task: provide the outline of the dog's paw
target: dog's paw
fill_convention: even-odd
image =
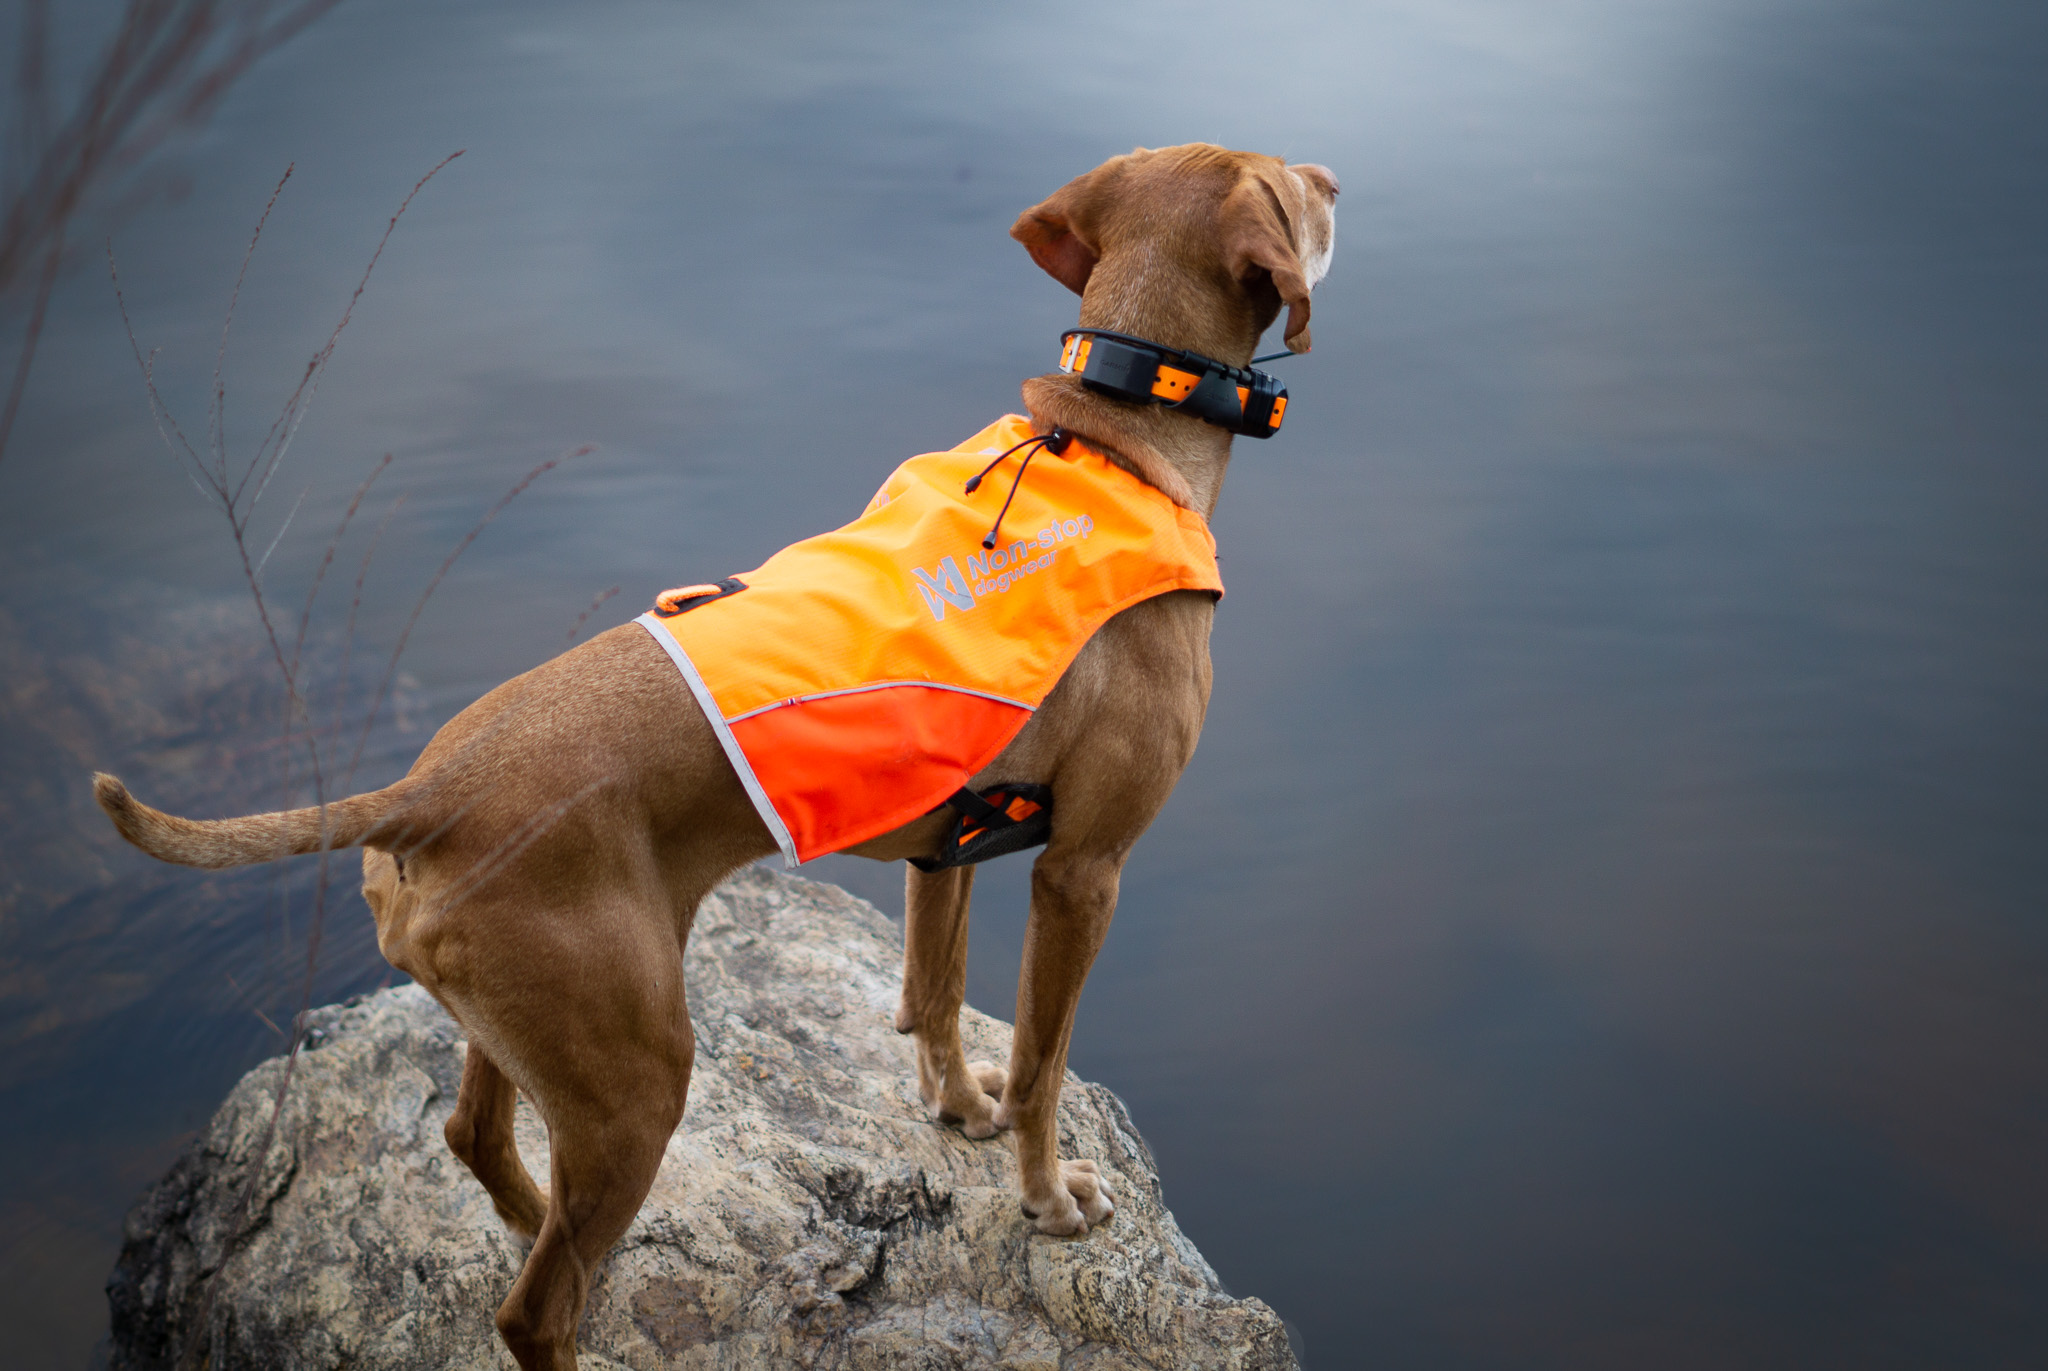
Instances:
[[[1085,1159],[1059,1162],[1061,1184],[1054,1189],[1048,1202],[1034,1204],[1028,1197],[1023,1204],[1023,1211],[1039,1231],[1054,1236],[1083,1236],[1092,1228],[1107,1222],[1114,1215],[1114,1197],[1095,1162]]]
[[[984,1140],[992,1137],[1004,1127],[997,1118],[995,1106],[1007,1080],[1007,1071],[986,1061],[967,1064],[965,1080],[958,1082],[948,1079],[943,1082],[938,1101],[928,1103],[933,1118],[942,1125],[958,1126],[966,1137],[972,1140]]]
[[[941,1125],[958,1127],[963,1135],[970,1140],[985,1140],[993,1137],[1000,1131],[993,1119],[991,1110],[960,1112],[942,1106],[932,1110],[932,1118]]]
[[[974,1078],[985,1095],[999,1099],[1007,1085],[1008,1075],[1006,1068],[987,1061],[968,1062],[968,1072]]]

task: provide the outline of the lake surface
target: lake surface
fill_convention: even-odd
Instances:
[[[107,222],[135,329],[180,420],[201,435],[222,313],[251,229],[285,166],[296,164],[243,287],[226,369],[228,450],[248,454],[338,317],[399,200],[451,150],[390,241],[252,531],[269,592],[292,622],[344,506],[383,453],[395,455],[341,549],[310,630],[319,708],[359,715],[424,583],[474,521],[535,464],[587,443],[484,530],[425,609],[357,779],[381,784],[454,709],[582,633],[630,619],[664,586],[728,574],[857,513],[888,469],[1016,409],[1018,381],[1049,369],[1075,303],[1005,236],[1013,216],[1072,176],[1129,147],[1206,140],[1326,163],[1343,179],[1338,246],[1281,438],[1242,443],[1215,524],[1230,592],[1215,629],[1216,693],[1200,754],[1135,858],[1077,1025],[1071,1065],[1120,1092],[1160,1158],[1168,1203],[1229,1284],[1289,1319],[1310,1367],[2038,1367],[2048,1354],[2048,202],[2048,9],[2004,4],[1669,2],[1044,6],[348,3],[240,83],[213,122],[139,171],[152,196]],[[222,521],[162,454],[95,241],[60,286],[21,426],[0,468],[0,1118],[0,1314],[15,1367],[82,1367],[94,1353],[122,1216],[300,1004],[314,873],[172,871],[113,843],[89,801],[88,770],[116,767],[143,797],[217,815],[285,797],[280,694]],[[1025,909],[1027,859],[1010,857],[979,880],[969,998],[1008,1018]],[[387,978],[346,868],[326,917],[314,994],[331,999]],[[835,857],[814,868],[900,914],[897,870]],[[354,571],[382,525],[349,654]]]

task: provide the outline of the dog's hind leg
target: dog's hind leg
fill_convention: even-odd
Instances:
[[[500,946],[490,962],[467,966],[465,1011],[489,1002],[488,1031],[475,1034],[528,1094],[548,1129],[551,1157],[545,1213],[523,1269],[497,1313],[497,1329],[524,1371],[568,1371],[575,1366],[575,1335],[594,1272],[637,1214],[655,1178],[667,1144],[684,1112],[695,1049],[684,993],[682,943],[688,926],[664,892],[589,899],[571,913],[532,907],[488,912],[502,935],[517,927],[525,955],[512,962]],[[466,1011],[465,1022],[484,1023],[484,1016]]]
[[[484,1186],[501,1218],[516,1235],[530,1244],[539,1235],[547,1203],[517,1152],[513,1131],[517,1095],[513,1083],[474,1040],[468,1047],[458,1101],[443,1130],[450,1148]]]
[[[624,1100],[625,1108],[605,1118],[579,1117],[549,1130],[552,1153],[548,1210],[537,1240],[514,1287],[496,1314],[497,1328],[523,1371],[575,1371],[574,1341],[594,1270],[633,1221],[656,1175],[670,1132],[682,1113],[680,1104],[654,1122]]]
[[[994,1106],[1007,1077],[1003,1069],[986,1062],[967,1063],[957,1023],[965,992],[968,915],[974,867],[953,868],[927,873],[906,864],[906,915],[903,981],[895,1028],[914,1036],[920,1094],[935,1120],[959,1125],[968,1138],[987,1138],[995,1135]]]

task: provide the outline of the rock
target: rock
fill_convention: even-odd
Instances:
[[[1019,1212],[1013,1159],[1004,1141],[972,1142],[927,1120],[916,1092],[909,1042],[892,1031],[900,961],[899,935],[875,909],[835,889],[753,867],[705,900],[686,963],[698,1051],[687,1113],[640,1215],[596,1275],[577,1343],[585,1367],[676,1368],[1202,1368],[1295,1368],[1281,1320],[1258,1299],[1232,1299],[1163,1205],[1154,1160],[1113,1093],[1068,1075],[1061,1105],[1062,1153],[1098,1160],[1118,1197],[1114,1220],[1076,1241],[1038,1235]],[[238,1084],[195,1146],[132,1212],[110,1289],[113,1371],[168,1368],[186,1351],[207,1368],[511,1368],[492,1321],[524,1255],[440,1135],[461,1079],[461,1031],[421,989],[409,985],[318,1012],[271,1144],[258,1158],[284,1062],[263,1063]],[[1004,1060],[1009,1027],[969,1009],[962,1024],[970,1055]],[[523,1101],[517,1140],[536,1178],[547,1178],[546,1133]],[[250,1186],[250,1220],[224,1255],[235,1209]]]

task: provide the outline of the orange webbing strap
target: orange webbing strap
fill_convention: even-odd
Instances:
[[[1177,403],[1187,398],[1199,383],[1202,377],[1198,374],[1178,369],[1162,362],[1157,367],[1156,378],[1150,386],[1150,393],[1169,403]],[[1243,387],[1239,387],[1241,405],[1245,391]]]

